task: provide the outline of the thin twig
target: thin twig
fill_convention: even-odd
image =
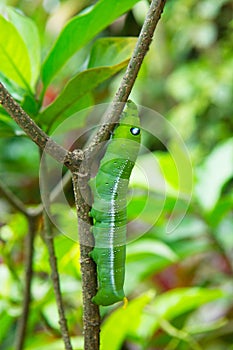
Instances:
[[[96,134],[93,138],[88,146],[84,151],[86,158],[92,158],[98,150],[98,145],[102,142],[110,138],[110,133],[113,129],[116,122],[118,122],[121,113],[124,107],[124,104],[127,100],[130,94],[143,61],[146,54],[152,41],[153,36],[155,29],[163,11],[165,4],[166,0],[152,0],[149,10],[142,28],[136,45],[118,90],[115,95],[114,99],[106,113],[104,120],[106,120],[105,124],[100,127]]]
[[[16,335],[16,341],[15,350],[23,350],[24,346],[27,328],[29,313],[31,298],[31,289],[33,274],[33,267],[34,245],[34,240],[35,234],[37,227],[37,218],[35,217],[28,218],[29,231],[26,238],[26,245],[25,278],[25,284],[23,296],[23,300],[22,313],[18,323],[18,327]]]
[[[66,165],[69,168],[72,163],[72,152],[68,151],[58,144],[47,135],[30,117],[13,98],[5,88],[1,82],[0,85],[0,103],[3,107],[10,115],[15,121],[25,132],[30,138],[32,140],[43,150],[59,162]]]
[[[51,276],[57,305],[59,317],[59,322],[62,336],[64,344],[66,350],[72,350],[72,347],[68,330],[67,321],[65,315],[64,307],[63,303],[61,290],[60,285],[60,281],[54,245],[54,241],[52,233],[52,229],[47,212],[44,210],[43,214],[44,222],[44,239],[48,249],[50,265],[52,273]],[[48,191],[47,178],[48,178],[46,161],[45,157],[42,157],[41,162],[41,194],[43,199],[48,203],[44,203],[47,211],[49,210],[50,204],[49,199],[47,195],[50,192]]]
[[[26,245],[25,249],[26,253],[25,266],[25,284],[23,290],[23,300],[22,311],[21,316],[19,320],[16,335],[16,339],[15,350],[22,350],[24,346],[25,340],[28,321],[29,313],[31,298],[31,287],[33,275],[33,266],[34,244],[34,238],[37,226],[38,219],[38,215],[34,215],[14,193],[0,180],[0,191],[11,205],[20,212],[25,215],[28,222],[29,229],[26,238]],[[18,280],[18,275],[16,279]]]
[[[0,179],[0,192],[14,208],[22,213],[26,216],[30,216],[30,212],[29,211],[22,201],[7,187],[5,183]]]

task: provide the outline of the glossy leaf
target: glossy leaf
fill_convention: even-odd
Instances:
[[[226,297],[226,293],[218,289],[211,289],[194,287],[192,288],[180,288],[172,290],[157,296],[148,309],[150,311],[143,314],[140,327],[135,333],[140,336],[147,339],[152,336],[154,332],[158,329],[160,324],[160,320],[164,319],[169,321],[180,315],[197,308],[203,305],[212,301],[220,299]]]
[[[2,304],[0,318],[1,325],[0,340],[1,344],[5,343],[4,342],[4,339],[9,332],[10,328],[11,328],[13,323],[14,323],[14,318],[10,315],[9,310],[4,310],[3,306]]]
[[[38,30],[34,22],[29,18],[14,10],[13,8],[7,7],[7,11],[9,19],[13,23],[21,37],[26,45],[30,61],[31,78],[30,85],[34,89],[39,76],[41,59],[40,50],[40,40]]]
[[[0,81],[9,92],[16,101],[21,103],[26,92],[25,90],[12,80],[8,79],[5,74],[3,74],[0,70]],[[4,111],[4,114],[8,115],[6,111],[1,107],[0,106],[1,112],[2,114],[3,112],[1,111]]]
[[[129,253],[127,256],[126,264],[126,268],[125,289],[126,295],[130,295],[137,287],[140,283],[145,282],[145,280],[166,268],[174,264],[174,262],[167,258],[160,255],[144,254],[131,254],[130,249],[128,249]],[[198,241],[184,241],[174,242],[172,245],[173,250],[174,250],[179,258],[179,261],[181,261],[185,258],[197,254],[211,250],[212,247],[207,240],[202,239]],[[137,272],[135,275],[135,270]]]
[[[123,342],[127,334],[130,330],[132,331],[138,327],[144,307],[146,306],[153,296],[151,293],[147,293],[134,300],[130,301],[126,309],[122,307],[118,309],[114,312],[107,318],[103,324],[101,331],[101,345],[100,349],[103,350],[110,350],[108,349],[115,350],[120,349]],[[121,327],[117,327],[117,325],[121,325]]]
[[[19,85],[27,90],[30,90],[30,85],[32,77],[31,72],[30,60],[28,52],[26,45],[21,36],[17,30],[14,25],[7,20],[0,14],[0,30],[1,34],[0,53],[0,63],[1,61],[0,72],[2,73],[9,79],[11,79]]]
[[[11,137],[16,135],[15,129],[12,125],[12,124],[7,122],[6,120],[2,120],[1,115],[0,116],[0,137]]]
[[[102,38],[96,41],[93,46],[88,64],[88,68],[91,68],[105,66],[110,66],[115,65],[123,61],[130,56],[137,42],[137,38],[133,37],[119,38],[112,37],[108,38]]]
[[[164,258],[173,262],[177,261],[178,257],[175,253],[169,246],[162,242],[156,240],[148,239],[144,239],[140,241],[137,241],[129,245],[128,254],[131,255],[138,255],[140,254],[141,256],[150,254],[151,255],[160,256]]]
[[[50,105],[41,113],[40,118],[41,122],[48,125],[59,117],[61,121],[79,110],[79,100],[85,95],[89,93],[101,83],[109,78],[121,70],[127,64],[128,60],[126,60],[114,66],[106,67],[94,68],[86,70],[82,72],[77,75],[67,84],[62,92],[54,102]]]
[[[47,344],[46,346],[46,350],[64,350],[64,344],[63,340],[56,340],[56,338],[51,341],[51,340],[48,335],[47,336],[45,331],[44,334],[39,337],[31,337],[30,342],[28,342],[28,346],[25,347],[25,350],[32,350],[30,349],[37,350],[45,350],[45,344]],[[82,350],[83,348],[83,339],[84,338],[76,336],[78,337],[71,337],[71,343],[75,350]]]
[[[131,185],[139,185],[144,188],[148,188],[148,182],[150,190],[157,192],[167,193],[165,195],[179,196],[181,195],[189,197],[192,192],[192,182],[193,178],[192,171],[192,165],[186,149],[179,142],[174,140],[169,145],[169,153],[161,152],[159,151],[139,156],[137,161],[138,167],[135,167],[132,174]],[[143,175],[141,169],[143,169]],[[152,170],[153,165],[153,172]]]
[[[205,210],[210,211],[214,208],[220,196],[223,185],[232,177],[233,173],[233,138],[231,138],[223,143],[217,146],[213,151],[207,158],[197,171],[197,176],[196,195],[200,203]]]
[[[82,127],[84,124],[87,116],[90,112],[90,109],[88,108],[94,104],[94,100],[92,94],[87,92],[87,93],[76,101],[62,113],[59,115],[56,114],[54,118],[50,120],[47,114],[47,110],[44,111],[47,116],[45,123],[43,113],[42,111],[42,119],[44,123],[50,125],[50,133],[54,132],[54,137],[62,133],[65,138],[65,133],[72,130]],[[52,114],[49,116],[52,117]]]
[[[45,60],[42,72],[42,78],[45,88],[46,88],[53,78],[59,71],[69,58],[82,47],[95,37],[97,33],[98,33],[110,24],[117,18],[130,9],[139,0],[100,0],[93,6],[83,13],[80,14],[68,22],[62,31],[55,44]]]
[[[178,227],[169,235],[165,232],[165,228],[157,226],[152,228],[149,233],[135,241],[127,245],[126,268],[125,289],[126,295],[130,295],[141,282],[165,268],[174,264],[174,261],[179,262],[185,259],[201,252],[211,251],[213,248],[208,239],[204,234],[206,230],[206,226],[199,220],[193,217],[193,218],[186,217]],[[164,244],[161,247],[157,244],[159,242]],[[133,272],[137,270],[137,274]],[[165,247],[168,247],[168,251]]]

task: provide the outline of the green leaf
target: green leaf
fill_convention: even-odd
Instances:
[[[42,73],[42,79],[44,84],[44,88],[46,88],[52,79],[63,66],[70,57],[82,47],[95,37],[97,33],[98,33],[110,24],[117,18],[130,9],[139,0],[100,0],[93,6],[89,8],[89,11],[85,11],[69,21],[62,31],[44,63]]]
[[[178,259],[178,257],[174,251],[166,244],[162,242],[156,240],[150,239],[144,239],[135,242],[129,245],[128,246],[128,251],[127,253],[129,257],[133,255],[144,255],[151,255],[164,257],[166,259],[171,261],[172,262],[176,262]]]
[[[123,38],[109,37],[111,38],[102,38],[96,41],[93,46],[91,51],[90,60],[89,58],[88,68],[91,68],[103,66],[112,66],[117,64],[121,62],[130,57],[137,42],[137,38],[133,37]]]
[[[0,137],[10,137],[15,136],[15,131],[13,127],[8,123],[6,121],[0,120]],[[1,119],[1,115],[0,117]]]
[[[3,310],[3,301],[1,301],[2,304],[0,316],[1,329],[0,336],[0,342],[3,344],[4,339],[7,333],[8,335],[10,328],[10,326],[11,328],[14,321],[13,315],[12,317],[8,312],[9,312],[9,307],[7,304],[7,312],[4,308]]]
[[[189,199],[192,193],[192,182],[193,178],[192,171],[192,165],[187,151],[182,143],[178,140],[172,140],[168,146],[168,153],[158,151],[147,154],[144,154],[138,157],[137,161],[138,167],[134,167],[130,182],[133,185],[137,185],[147,189],[149,181],[150,190],[165,193],[165,184],[166,186],[166,195],[177,196],[177,195]],[[142,168],[147,177],[146,179],[141,170]]]
[[[4,73],[0,72],[0,81],[9,92],[12,96],[17,102],[21,103],[26,92],[25,90],[12,80],[8,79]],[[3,112],[1,111],[4,111],[4,114],[8,115],[8,113],[1,107],[0,106],[1,112],[2,114]]]
[[[156,297],[154,301],[148,307],[148,312],[143,314],[141,321],[140,327],[136,331],[134,336],[140,336],[147,339],[153,335],[155,331],[159,328],[160,320],[164,319],[169,321],[187,312],[198,308],[204,304],[208,303],[212,301],[226,297],[226,294],[222,291],[218,289],[211,289],[194,287],[192,288],[181,288],[172,290],[162,294]]]
[[[32,76],[31,75],[30,60],[28,52],[26,45],[23,40],[19,33],[16,29],[13,24],[8,21],[0,14],[0,31],[1,35],[0,54],[0,61],[1,63],[0,68],[0,72],[4,74],[8,79],[11,79],[19,85],[27,90],[30,90],[30,85]]]
[[[197,169],[197,184],[195,189],[196,195],[199,201],[202,206],[206,211],[210,211],[214,208],[220,197],[222,188],[225,183],[233,176],[233,137],[225,142],[217,146],[213,151],[207,158],[205,162]]]
[[[153,296],[151,293],[147,293],[134,300],[130,301],[126,309],[122,307],[118,309],[114,312],[107,318],[103,324],[101,331],[101,343],[100,350],[115,350],[120,349],[123,342],[130,330],[132,331],[138,328],[143,309],[146,306]],[[116,326],[120,324],[120,327]]]
[[[62,92],[53,103],[46,108],[40,115],[40,121],[45,124],[49,125],[59,117],[60,122],[71,115],[79,110],[79,106],[80,100],[85,95],[89,93],[101,83],[109,78],[121,70],[127,64],[128,60],[126,60],[114,66],[106,67],[94,68],[86,70],[78,74],[67,84]]]
[[[26,134],[21,130],[18,127],[14,121],[7,116],[3,114],[2,115],[0,110],[0,137],[6,137],[21,136]]]
[[[231,192],[230,194],[221,198],[220,199],[212,211],[209,213],[208,218],[208,224],[215,228],[217,227],[220,222],[221,225],[221,221],[226,217],[228,212],[232,212],[231,211],[233,207],[233,195]]]
[[[64,135],[64,133],[81,127],[84,125],[87,116],[90,112],[90,109],[88,108],[94,104],[94,100],[91,93],[87,93],[76,101],[73,105],[64,110],[64,112],[60,114],[56,114],[52,120],[53,114],[50,115],[50,119],[46,108],[45,112],[46,116],[47,116],[45,121],[43,113],[39,116],[42,117],[40,120],[45,124],[49,124],[50,128],[50,134],[54,132],[56,136],[61,133]],[[69,117],[68,121],[65,119]]]
[[[31,19],[19,13],[11,7],[7,7],[7,11],[9,19],[14,25],[18,31],[26,45],[30,61],[31,78],[30,85],[33,89],[34,88],[39,76],[41,59],[40,50],[40,40],[37,26]]]
[[[37,350],[63,350],[64,348],[64,342],[62,339],[58,340],[55,339],[50,336],[44,332],[45,333],[41,335],[28,338],[27,345],[24,350],[32,350],[30,349]],[[75,350],[82,350],[83,348],[83,337],[79,336],[75,337],[71,337],[71,341],[72,345]]]
[[[147,235],[148,238],[142,237],[136,241],[127,245],[126,267],[125,290],[127,295],[133,292],[141,282],[150,276],[154,276],[158,272],[169,266],[174,264],[174,261],[183,261],[186,257],[190,257],[201,252],[211,251],[213,248],[208,239],[204,235],[206,231],[206,226],[199,220],[195,218],[185,217],[179,226],[169,235],[166,232],[164,226],[160,227],[157,224]],[[160,246],[158,244],[159,242],[165,244]],[[168,250],[165,248],[169,247]]]

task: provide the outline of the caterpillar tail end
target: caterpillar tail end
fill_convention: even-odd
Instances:
[[[108,306],[114,304],[118,302],[122,302],[122,300],[127,307],[128,300],[124,295],[120,294],[117,295],[106,291],[102,289],[100,289],[97,293],[92,299],[92,302],[95,304],[99,305]]]

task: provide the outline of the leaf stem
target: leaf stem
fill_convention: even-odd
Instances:
[[[43,213],[44,225],[44,240],[48,249],[49,255],[49,259],[51,270],[51,276],[57,305],[59,317],[59,322],[62,336],[64,344],[66,350],[72,350],[72,347],[68,330],[67,322],[64,309],[60,284],[60,279],[58,270],[57,261],[54,244],[54,241],[52,233],[52,228],[50,222],[49,217],[46,211],[44,209]],[[41,157],[41,192],[45,202],[46,200],[48,191],[47,178],[48,178],[46,161],[45,157]],[[48,211],[50,206],[50,201],[48,197],[47,202],[48,203],[44,203],[47,211]]]

